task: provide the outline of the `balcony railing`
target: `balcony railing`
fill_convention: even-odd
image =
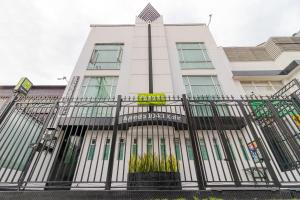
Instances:
[[[188,98],[184,95],[179,97],[167,97],[165,105],[140,105],[135,97],[120,97],[113,99],[62,99],[30,98],[18,99],[0,124],[0,189],[37,190],[187,190],[205,190],[211,188],[226,189],[231,188],[261,188],[268,189],[300,187],[300,105],[292,96],[260,97],[253,96],[236,99],[232,97],[206,97]]]

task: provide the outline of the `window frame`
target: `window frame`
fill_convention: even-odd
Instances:
[[[92,79],[107,78],[111,78],[115,79],[111,81],[113,81],[113,84],[110,85],[109,96],[105,97],[106,98],[111,98],[115,96],[115,93],[117,89],[119,78],[118,76],[85,76],[83,79],[79,92],[79,97],[82,98],[104,98],[102,97],[87,97],[86,94],[88,88],[91,87],[97,87],[94,85],[89,85]],[[102,85],[98,85],[98,92],[100,88],[104,86]],[[87,83],[86,80],[86,79],[88,79]],[[115,91],[114,89],[115,87]]]
[[[285,85],[281,82],[283,81],[273,81],[267,80],[269,81],[240,81],[240,83],[243,89],[245,94],[248,95],[256,94],[257,95],[271,95],[269,94],[262,94],[260,88],[261,87],[268,87],[272,89],[272,94],[276,93],[279,89],[277,91],[276,86],[280,86],[279,85],[273,83],[281,83],[280,88],[281,88]],[[245,87],[253,87],[254,89],[255,90],[251,92],[251,94],[246,91]],[[267,86],[260,85],[261,82],[267,83]],[[247,84],[249,85],[246,85]]]
[[[103,155],[103,159],[105,162],[105,160],[107,161],[109,159],[111,147],[111,138],[107,137],[109,138],[106,138],[104,146]]]
[[[120,70],[121,66],[124,48],[124,43],[95,43],[94,46],[93,50],[88,63],[87,70]],[[118,46],[119,44],[119,50],[118,59],[117,57],[118,62],[112,62],[106,61],[100,62],[92,62],[95,58],[96,51],[118,51],[114,49],[106,49],[100,50],[102,49],[96,49],[98,45],[99,47],[100,45],[103,46]],[[117,67],[116,68],[102,67],[95,67],[95,63],[116,63],[117,65]],[[92,65],[94,65],[94,67],[89,67]],[[97,57],[96,60],[97,61]]]
[[[124,160],[125,156],[125,152],[126,144],[125,138],[121,137],[120,139],[119,137],[119,143],[118,156],[117,160],[122,161],[120,160]]]
[[[188,69],[186,70],[193,69],[214,69],[214,67],[211,59],[210,58],[208,51],[206,47],[205,42],[176,42],[176,47],[178,55],[180,66],[181,69],[183,70]],[[184,51],[200,51],[202,56],[203,60],[190,61],[186,60],[184,55]],[[198,45],[199,48],[192,48],[182,47],[182,45],[186,45],[187,44],[191,44]],[[200,66],[192,66],[186,67],[188,66],[183,67],[183,63],[184,65],[185,63],[189,64],[190,63],[198,63],[199,65]],[[203,64],[204,63],[208,65],[204,67],[200,65]]]
[[[196,97],[200,95],[197,95],[195,96],[193,90],[192,91],[192,86],[213,86],[217,94],[217,96],[219,96],[223,95],[223,91],[220,83],[218,79],[217,75],[182,75],[184,86],[187,94],[187,86],[190,92],[191,96],[191,97]],[[206,77],[210,77],[211,81],[212,81],[212,85],[201,85],[191,84],[190,77],[199,77],[197,78]],[[186,77],[188,84],[188,86],[186,85],[184,80]],[[215,77],[218,82],[218,83],[215,82],[214,77]]]
[[[88,149],[87,156],[87,160],[93,160],[95,152],[96,146],[96,138],[91,138],[91,139]]]

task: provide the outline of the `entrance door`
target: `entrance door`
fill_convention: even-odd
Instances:
[[[56,160],[53,168],[49,177],[49,181],[47,184],[47,188],[45,189],[62,189],[62,190],[66,189],[70,189],[73,179],[76,168],[78,158],[82,144],[82,139],[84,136],[79,134],[69,135],[69,137],[67,133],[62,143],[61,149]],[[75,132],[80,133],[82,132],[79,129]]]

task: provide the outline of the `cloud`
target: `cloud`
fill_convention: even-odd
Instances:
[[[19,78],[23,76],[29,77],[34,84],[64,84],[64,82],[58,81],[57,77],[70,76],[89,32],[89,24],[98,23],[111,24],[134,23],[136,17],[149,1],[147,0],[65,0],[54,0],[50,1],[42,0],[0,0],[0,58],[1,62],[0,71],[0,84],[16,84]],[[209,14],[214,14],[210,28],[219,46],[233,46],[256,45],[264,41],[271,36],[283,35],[290,35],[300,29],[300,0],[279,0],[275,1],[267,0],[253,0],[249,1],[235,0],[222,1],[218,0],[203,1],[195,0],[150,0],[151,4],[164,16],[165,23],[207,23]]]

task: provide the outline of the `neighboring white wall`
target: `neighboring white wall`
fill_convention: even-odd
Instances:
[[[276,65],[274,61],[250,61],[248,62],[230,62],[230,64],[232,71],[254,71],[259,70],[263,71],[268,70],[280,70],[283,68],[277,65]]]
[[[293,60],[300,60],[300,51],[296,52],[288,51],[289,52],[285,51],[287,52],[282,52],[275,61],[275,64],[281,68],[283,69],[289,65]]]

